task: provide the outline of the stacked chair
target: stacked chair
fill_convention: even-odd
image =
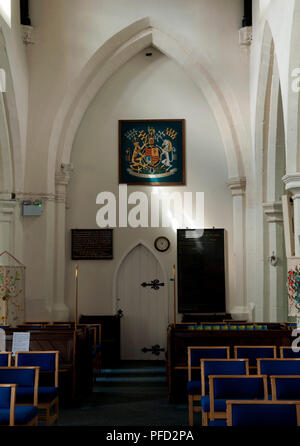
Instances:
[[[0,393],[1,397],[0,402],[0,423],[4,425],[37,425],[38,415],[38,394],[39,372],[39,367],[0,367],[0,380],[1,388]]]
[[[234,358],[238,359],[239,358],[248,358],[250,371],[257,372],[257,359],[262,358],[272,358],[270,359],[276,358],[276,346],[234,346]]]
[[[300,401],[299,403],[288,401],[233,401],[227,400],[227,426],[238,426],[245,427],[249,426],[258,427],[291,427],[300,425]]]
[[[226,400],[268,400],[267,376],[239,375],[234,376],[219,375],[215,376],[209,376],[209,426],[226,426],[227,411]]]
[[[202,412],[202,426],[297,426],[300,422],[300,353],[296,352],[290,347],[280,347],[280,358],[277,357],[277,346],[233,346],[234,358],[230,360],[229,347],[193,347],[188,347],[188,379],[189,421],[191,427],[194,422],[194,412]],[[199,406],[194,406],[195,401],[199,402]]]
[[[201,398],[202,420],[202,425],[207,426],[210,416],[211,409],[210,404],[210,398],[209,377],[217,375],[227,376],[242,375],[249,375],[249,365],[247,359],[201,359],[201,378],[202,394]],[[226,410],[223,403],[218,401],[215,405],[215,410],[219,412]]]
[[[202,389],[201,379],[193,379],[193,371],[196,370],[197,374],[201,376],[200,369],[201,371],[200,361],[204,358],[210,358],[229,359],[230,353],[229,347],[188,347],[188,382],[187,386],[189,406],[189,425],[193,427],[194,419],[194,412],[201,412],[201,406],[194,406],[194,401],[201,401]]]
[[[41,374],[52,375],[52,386],[39,386],[38,391],[38,409],[45,413],[39,414],[39,421],[45,421],[47,426],[49,426],[54,422],[58,425],[59,409],[58,375],[59,361],[59,351],[32,351],[28,352],[16,352],[15,363],[17,367],[24,366],[38,366]]]
[[[0,384],[0,426],[11,426],[20,425],[36,426],[38,418],[37,417],[37,406],[22,406],[20,405],[16,406],[16,384]]]
[[[11,361],[12,353],[10,352],[0,352],[0,367],[6,366],[7,367],[11,366]]]

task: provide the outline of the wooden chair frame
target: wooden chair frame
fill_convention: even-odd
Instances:
[[[272,396],[272,401],[280,401],[282,400],[277,400],[276,389],[276,379],[278,378],[282,379],[289,378],[299,378],[300,381],[300,375],[270,375],[271,388]],[[299,403],[300,405],[300,402]]]
[[[192,381],[192,370],[201,370],[201,365],[197,366],[192,366],[191,363],[191,350],[203,350],[208,349],[213,350],[226,349],[228,360],[230,357],[230,347],[228,346],[214,346],[210,347],[206,346],[201,347],[201,346],[190,346],[186,349],[188,349],[188,381]],[[195,395],[188,395],[189,418],[189,425],[193,427],[194,421],[194,412],[196,413],[200,413],[201,411],[201,407],[199,406],[194,406],[194,401],[200,401],[201,399],[201,394],[197,394]]]
[[[43,410],[47,413],[43,414],[39,414],[38,419],[41,421],[45,421],[47,426],[50,426],[54,421],[58,426],[59,412],[59,398],[58,396],[50,402],[43,403],[38,401],[37,408]],[[15,357],[15,362],[18,367],[18,356],[20,353],[25,354],[55,354],[55,361],[54,382],[54,386],[58,388],[59,386],[59,351],[29,351],[25,352],[16,352]],[[52,415],[52,409],[54,409],[54,413]]]
[[[296,358],[292,358],[294,357],[289,358],[285,358],[283,354],[283,351],[286,350],[292,350],[293,348],[294,347],[286,346],[281,346],[279,347],[280,355],[280,359],[298,359]]]
[[[8,355],[8,367],[12,367],[11,366],[12,352],[0,352],[0,355]]]
[[[290,405],[296,405],[297,417],[297,424],[299,427],[300,423],[300,402],[298,401],[273,401],[267,400],[269,401],[253,400],[228,400],[227,402],[226,400],[227,408],[227,426],[232,426],[232,405],[235,404],[250,404],[248,405],[255,404],[264,405],[268,404],[275,405],[283,404]]]
[[[10,408],[10,417],[9,426],[14,426],[15,424],[15,408],[16,390],[16,384],[0,384],[0,388],[11,388]]]
[[[206,362],[210,362],[214,361],[223,362],[230,362],[237,361],[244,362],[246,365],[246,375],[244,376],[249,376],[249,363],[248,359],[212,359],[208,359],[204,358],[206,359],[201,359],[200,364],[201,362],[201,376],[202,396],[206,395],[205,394],[205,384],[204,363]],[[208,412],[203,412],[202,410],[202,426],[208,426],[209,414]],[[213,376],[218,376],[216,375],[210,375]],[[225,375],[228,376],[230,375]]]
[[[239,348],[249,348],[247,349],[254,348],[264,348],[273,349],[273,353],[274,357],[268,359],[277,359],[277,347],[274,345],[270,346],[269,344],[268,346],[262,345],[255,345],[257,346],[250,345],[252,346],[244,345],[237,345],[239,346],[234,346],[234,358],[238,359],[237,356],[237,352]],[[252,369],[257,369],[257,366],[249,366],[251,370]]]
[[[261,372],[261,361],[300,361],[300,358],[261,358],[257,359],[257,372],[260,376]],[[286,375],[280,375],[283,376],[288,376]]]
[[[210,406],[209,419],[213,421],[216,419],[226,419],[227,416],[226,411],[222,412],[215,412],[214,407],[214,379],[219,378],[231,379],[233,378],[246,379],[261,378],[263,379],[264,395],[264,400],[268,400],[268,392],[267,379],[267,375],[209,375],[209,386]]]

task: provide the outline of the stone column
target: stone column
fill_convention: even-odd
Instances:
[[[20,205],[19,201],[15,200],[1,199],[2,197],[0,195],[0,252],[7,250],[7,251],[11,252],[14,256],[22,258],[23,254],[22,239],[22,230]]]
[[[56,175],[55,218],[55,239],[54,272],[54,294],[52,314],[53,321],[65,320],[67,321],[69,317],[69,309],[65,303],[65,258],[66,244],[65,235],[66,229],[65,225],[66,197],[67,185],[68,185],[71,177],[72,167],[71,165],[64,165]]]
[[[294,231],[295,253],[295,257],[300,257],[300,172],[292,174],[288,174],[283,177],[283,181],[285,185],[286,190],[292,194],[294,213]]]
[[[283,221],[282,202],[263,203],[264,212],[268,226],[267,232],[268,254],[268,262],[265,291],[268,295],[269,300],[268,305],[269,320],[273,322],[282,321],[286,320],[287,316],[287,294],[285,285],[286,269],[286,259],[284,253],[283,226]]]
[[[248,318],[248,309],[246,299],[245,268],[245,198],[246,178],[242,177],[238,177],[236,178],[230,178],[227,183],[228,186],[232,193],[233,201],[233,245],[234,267],[234,297],[233,299],[234,305],[230,310],[234,318],[239,319]]]

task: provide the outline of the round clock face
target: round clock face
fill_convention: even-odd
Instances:
[[[170,245],[170,241],[165,237],[163,237],[161,236],[156,239],[154,243],[155,247],[158,251],[164,252],[164,251],[168,250],[168,249]]]

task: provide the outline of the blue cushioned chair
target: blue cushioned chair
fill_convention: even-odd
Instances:
[[[37,407],[33,406],[15,406],[16,392],[16,384],[0,384],[0,425],[10,426],[21,425],[37,425]]]
[[[272,401],[281,400],[285,400],[300,401],[300,376],[288,375],[285,376],[280,375],[276,376],[270,376],[272,395]]]
[[[249,367],[253,369],[257,369],[257,358],[276,358],[276,346],[234,346],[234,358],[238,359],[239,358],[247,358],[249,361]]]
[[[59,357],[59,351],[32,351],[28,352],[17,352],[15,359],[16,366],[39,366],[40,370],[40,373],[49,373],[53,374],[54,380],[53,386],[39,386],[38,393],[38,408],[47,413],[45,414],[39,414],[39,420],[46,421],[46,425],[50,425],[54,422],[58,425],[59,409],[59,398],[58,379]]]
[[[194,406],[194,401],[200,401],[201,397],[201,389],[200,368],[200,360],[203,358],[220,359],[224,359],[229,358],[230,352],[230,347],[194,347],[188,346],[188,382],[187,386],[189,405],[189,425],[193,427],[194,419],[194,412],[199,412],[202,408],[198,406]],[[193,369],[199,371],[199,377],[197,380],[193,379],[192,373]]]
[[[38,403],[38,395],[39,373],[39,367],[0,367],[0,384],[17,384],[16,395],[16,404],[27,404],[32,405],[37,407]]]
[[[293,351],[295,350],[291,347],[280,347],[280,357],[281,359],[288,358],[300,358],[300,350],[299,348],[299,352]]]
[[[12,353],[10,352],[0,352],[0,367],[2,366],[6,366],[10,367],[11,365],[11,361]]]
[[[245,375],[219,375],[215,376],[209,375],[209,406],[205,408],[206,412],[209,412],[209,419],[213,421],[220,419],[226,419],[226,400],[256,400],[268,400],[267,376]],[[210,425],[214,425],[214,423],[210,423]]]
[[[201,365],[201,392],[202,426],[208,426],[208,421],[210,409],[209,390],[209,375],[249,375],[249,366],[248,359],[201,359],[200,363]]]
[[[273,375],[300,375],[300,358],[280,359],[269,359],[266,358],[262,359],[257,359],[257,366],[258,374],[262,374],[270,376]],[[269,380],[268,385],[268,391],[271,395],[271,386]]]
[[[288,401],[233,401],[227,400],[227,425],[232,426],[275,427],[286,427],[299,426],[300,422],[300,403]]]

